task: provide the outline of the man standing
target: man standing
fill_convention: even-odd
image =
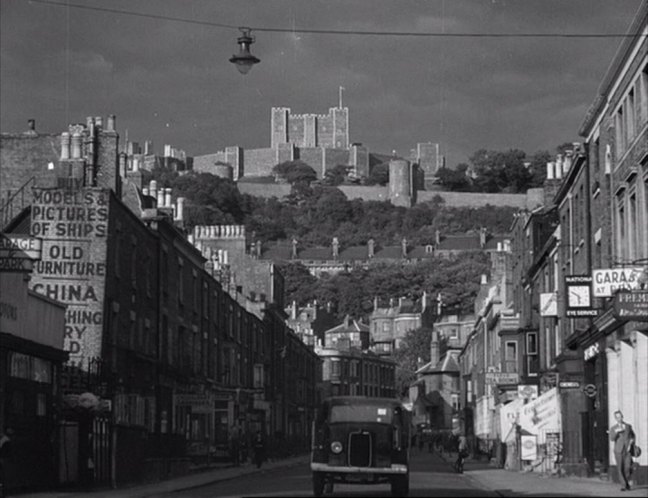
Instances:
[[[9,472],[8,471],[9,462],[12,452],[12,442],[13,430],[7,427],[0,437],[0,498],[4,497],[6,493],[6,478]]]
[[[618,409],[614,414],[617,423],[613,425],[609,431],[609,435],[610,441],[614,443],[614,452],[617,468],[619,480],[622,485],[621,491],[629,490],[632,471],[632,458],[630,454],[630,449],[635,440],[635,434],[630,424],[624,422],[622,412]]]

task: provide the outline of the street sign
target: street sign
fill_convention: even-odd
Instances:
[[[597,393],[597,386],[593,384],[588,384],[582,388],[585,395],[591,398],[595,397]]]
[[[42,245],[42,240],[43,239],[20,235],[13,235],[2,234],[0,237],[0,258],[19,258],[40,259],[41,257]]]
[[[0,257],[0,272],[27,272],[33,270],[33,262],[31,259],[15,258],[8,258]]]
[[[580,387],[580,382],[578,381],[560,381],[558,386],[562,389],[576,389]]]

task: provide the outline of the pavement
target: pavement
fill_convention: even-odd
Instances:
[[[214,466],[208,470],[204,470],[180,477],[163,481],[132,486],[118,489],[99,489],[88,492],[70,491],[53,491],[10,495],[22,498],[137,498],[151,497],[169,493],[197,488],[218,482],[236,478],[242,476],[271,471],[277,469],[309,464],[310,460],[310,454],[266,462],[258,469],[251,463],[234,466],[230,464]]]
[[[465,460],[464,469],[464,475],[473,482],[476,487],[491,491],[496,495],[505,497],[522,496],[599,496],[648,497],[648,486],[633,486],[631,490],[621,491],[620,484],[594,477],[584,477],[551,475],[534,472],[506,470],[493,466],[487,462],[470,459]],[[450,465],[456,461],[456,453],[445,453],[440,456]]]
[[[470,480],[473,486],[492,492],[496,496],[506,497],[521,496],[599,496],[648,497],[648,486],[641,486],[622,492],[619,485],[610,481],[604,481],[598,478],[584,478],[565,476],[550,476],[538,473],[506,470],[495,467],[485,461],[473,460],[469,458],[465,463],[463,475]],[[139,485],[118,489],[101,489],[90,492],[68,491],[54,491],[15,495],[20,497],[49,498],[141,498],[149,497],[206,486],[210,484],[252,474],[272,471],[278,469],[308,464],[310,455],[301,455],[285,459],[265,462],[260,469],[250,463],[239,466],[222,465],[188,475],[164,481]],[[451,466],[456,459],[456,453],[440,454],[436,453]],[[412,458],[416,458],[417,450],[412,449]]]

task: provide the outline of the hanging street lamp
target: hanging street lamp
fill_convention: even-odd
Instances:
[[[250,28],[239,28],[242,34],[237,40],[239,47],[239,53],[231,57],[229,61],[235,64],[238,70],[242,74],[247,74],[255,63],[259,63],[261,60],[250,53],[250,45],[255,42],[255,38],[250,35]]]

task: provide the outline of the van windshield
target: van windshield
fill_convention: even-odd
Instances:
[[[330,418],[330,423],[363,422],[368,422],[388,424],[392,424],[393,412],[392,407],[372,405],[335,405],[331,407]]]

